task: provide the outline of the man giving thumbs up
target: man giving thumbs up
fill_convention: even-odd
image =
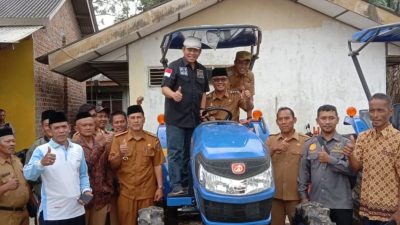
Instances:
[[[83,205],[78,200],[82,194],[91,195],[91,191],[85,158],[83,150],[81,146],[73,143],[67,138],[71,129],[63,112],[54,112],[49,119],[49,126],[53,135],[51,139],[48,143],[41,145],[35,149],[29,162],[24,168],[24,175],[27,180],[36,181],[40,176],[42,180],[42,186],[41,190],[42,196],[41,203],[39,209],[39,222],[44,225],[53,224],[57,224],[61,221],[67,225],[85,225],[85,210]]]

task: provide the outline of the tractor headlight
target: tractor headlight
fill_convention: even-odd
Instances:
[[[209,191],[220,194],[229,195],[238,195],[236,196],[255,194],[263,191],[271,187],[272,187],[273,180],[271,164],[268,169],[263,172],[252,177],[240,180],[237,180],[224,177],[208,172],[200,163],[198,173],[199,183]]]

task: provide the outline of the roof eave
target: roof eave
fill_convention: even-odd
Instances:
[[[222,1],[223,0],[201,0],[197,1],[187,0],[175,0],[164,4],[107,28],[101,31],[79,41],[66,46],[59,50],[49,53],[48,58],[50,69],[58,72],[70,70],[72,68],[106,54],[113,50],[142,38],[156,31],[180,20],[210,6]]]

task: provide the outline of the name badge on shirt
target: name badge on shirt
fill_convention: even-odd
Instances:
[[[202,79],[204,79],[204,71],[200,69],[197,69],[197,78]]]
[[[187,67],[179,67],[180,73],[180,75],[184,76],[188,76],[188,74]]]

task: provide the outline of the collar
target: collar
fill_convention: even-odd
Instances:
[[[329,142],[333,140],[338,141],[336,142],[340,142],[342,139],[343,138],[342,135],[338,134],[340,133],[335,132],[334,136],[331,138],[333,139],[327,140],[321,135],[321,136],[323,139],[324,140],[327,142]]]
[[[84,140],[80,134],[79,139],[79,143],[76,144],[79,144],[83,147],[90,148],[86,142]],[[96,137],[92,136],[91,137],[93,141],[93,147],[91,148],[95,148],[97,143],[95,140],[95,138]]]
[[[222,97],[222,98],[217,97],[216,93],[215,92],[214,90],[211,94],[212,96],[212,100],[219,99],[225,98],[223,97],[229,98],[229,94],[227,90],[226,90]]]
[[[43,137],[46,142],[49,142],[50,140],[50,138],[44,135]]]
[[[133,131],[130,131],[132,130],[128,128],[128,135],[127,133],[128,140],[126,141],[132,140],[132,139],[136,141],[143,140],[141,139],[145,140],[145,134],[143,130],[137,135],[139,136],[134,137],[133,135]]]
[[[373,129],[373,133],[374,135],[378,135],[380,134],[384,137],[388,136],[393,130],[394,129],[392,125],[393,124],[389,124],[389,125],[385,127],[382,131],[377,131],[374,127]]]
[[[55,149],[60,147],[64,145],[62,145],[56,142],[52,139],[51,138],[49,142],[48,142],[50,146],[51,147]],[[68,141],[68,148],[71,148],[72,146],[72,141],[71,143],[70,139],[66,140]]]
[[[1,157],[0,158],[0,164],[3,165],[6,163],[12,164],[11,163],[12,159],[13,161],[12,156],[9,158],[5,159]]]
[[[182,61],[185,67],[186,65],[186,67],[190,66],[189,62],[183,57],[182,56]],[[197,69],[198,65],[197,60],[195,63],[195,69]]]
[[[298,141],[299,141],[299,135],[294,129],[294,132],[292,136],[287,139],[290,140],[294,139]],[[285,137],[281,134],[283,133],[279,133],[278,136],[278,140],[280,139],[284,139]]]

